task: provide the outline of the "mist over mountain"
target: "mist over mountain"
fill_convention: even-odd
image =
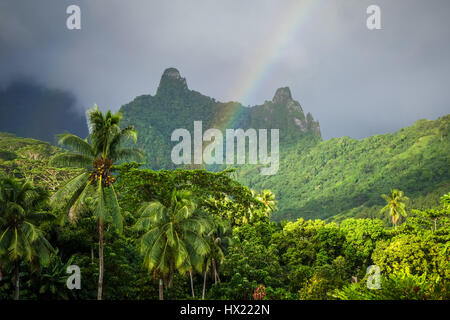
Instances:
[[[72,93],[65,91],[46,87],[32,80],[24,79],[14,81],[8,85],[2,91],[0,88],[0,132],[10,132],[22,137],[32,138],[46,141],[51,143],[55,143],[55,135],[59,133],[70,132],[82,137],[86,137],[88,133],[87,123],[85,117],[77,108],[77,102],[76,98]]]

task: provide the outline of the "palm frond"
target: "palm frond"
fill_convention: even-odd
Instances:
[[[114,157],[114,153],[118,150],[125,144],[128,142],[131,142],[136,143],[137,139],[137,133],[133,126],[129,126],[121,130],[115,135],[112,138],[109,144],[108,153],[112,157]]]
[[[79,154],[73,153],[63,153],[56,155],[50,159],[50,165],[56,167],[65,167],[78,168],[91,169],[93,162],[94,158],[91,156],[87,156]]]
[[[63,133],[65,134],[58,134],[57,136],[58,144],[64,147],[73,152],[87,157],[91,157],[95,156],[95,155],[91,146],[87,141],[73,134],[67,133]]]
[[[64,207],[70,208],[75,202],[76,200],[76,195],[81,193],[81,192],[85,187],[88,182],[89,178],[89,173],[85,172],[75,177],[71,180],[63,187],[58,190],[51,198],[51,204],[60,209]]]
[[[125,149],[121,149],[114,152],[111,156],[111,157],[114,161],[119,163],[125,161],[130,161],[141,162],[145,160],[145,157],[141,150],[136,148],[129,148]]]
[[[103,189],[105,197],[104,197],[106,204],[107,213],[108,217],[111,217],[113,225],[119,232],[122,232],[123,228],[123,218],[114,187],[110,186],[111,187],[103,188]]]
[[[92,186],[92,182],[91,181],[87,181],[87,182],[80,194],[77,197],[75,201],[71,207],[70,206],[69,214],[69,218],[72,222],[76,221],[77,217],[81,211],[85,202],[85,199],[87,195],[89,190]]]

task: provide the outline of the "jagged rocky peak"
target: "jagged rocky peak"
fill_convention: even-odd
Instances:
[[[164,92],[176,90],[188,90],[186,79],[182,77],[179,71],[175,68],[167,68],[163,73],[158,89],[157,94],[160,94]]]
[[[275,94],[272,100],[273,103],[285,103],[291,101],[292,101],[292,96],[289,87],[284,87],[277,89]]]
[[[175,68],[168,68],[164,71],[163,76],[171,77],[176,79],[180,79],[182,78],[179,71]]]
[[[273,104],[281,105],[289,110],[289,115],[294,122],[297,127],[304,133],[311,132],[315,135],[321,137],[319,122],[314,120],[311,114],[309,113],[305,116],[302,108],[299,102],[293,99],[289,87],[283,87],[276,90],[275,94],[272,100]]]
[[[301,113],[303,118],[303,111],[299,102],[295,101],[292,97],[289,87],[284,87],[277,89],[271,103],[275,104],[282,105],[286,107],[291,111],[297,112]]]

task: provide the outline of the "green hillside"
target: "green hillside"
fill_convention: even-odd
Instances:
[[[59,188],[63,182],[74,176],[79,170],[67,168],[56,168],[49,166],[49,159],[56,154],[61,151],[60,149],[49,144],[49,143],[33,139],[17,137],[13,134],[0,132],[0,176],[14,176],[18,178],[25,178],[33,182],[37,185],[53,191]]]
[[[237,181],[256,189],[271,189],[278,197],[280,211],[275,215],[274,219],[319,218],[328,218],[332,216],[336,219],[352,216],[363,217],[375,217],[384,201],[379,195],[395,188],[403,190],[411,199],[410,205],[417,208],[426,207],[436,202],[440,195],[448,191],[450,183],[450,143],[449,132],[450,114],[434,121],[426,120],[417,121],[413,126],[405,128],[393,134],[376,135],[362,140],[352,139],[348,137],[336,138],[321,142],[308,149],[300,146],[293,146],[284,150],[280,160],[280,169],[277,175],[269,177],[260,176],[248,166],[240,169],[236,175]],[[424,202],[425,194],[428,200]]]

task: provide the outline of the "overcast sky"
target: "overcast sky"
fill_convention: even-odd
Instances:
[[[393,132],[422,118],[435,119],[450,111],[450,0],[313,0],[192,0],[188,1],[162,0],[131,1],[109,0],[82,1],[70,0],[0,0],[0,85],[4,86],[13,79],[22,76],[30,77],[48,86],[70,90],[78,97],[80,107],[91,107],[95,102],[103,109],[117,109],[139,94],[155,94],[163,69],[175,66],[187,80],[189,88],[222,101],[238,101],[246,105],[260,104],[271,99],[277,87],[289,86],[294,98],[319,121],[323,138],[346,136],[361,138],[378,133]],[[381,7],[381,30],[368,30],[366,26],[366,7],[375,3]],[[66,8],[73,3],[81,7],[81,30],[67,30],[66,25]]]

